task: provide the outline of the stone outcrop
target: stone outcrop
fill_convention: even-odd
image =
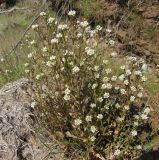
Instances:
[[[43,132],[37,124],[33,108],[32,109],[30,104],[31,100],[30,95],[31,90],[29,90],[31,82],[25,79],[22,79],[15,82],[9,84],[0,89],[0,160],[60,160],[60,155],[58,151],[58,148],[53,139],[47,135],[47,132]],[[45,136],[42,135],[41,132],[45,133]]]

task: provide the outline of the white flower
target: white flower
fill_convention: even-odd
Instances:
[[[127,105],[125,105],[124,108],[125,110],[129,110],[130,107]]]
[[[105,70],[107,74],[111,73],[113,71],[109,68]]]
[[[110,40],[109,43],[111,46],[114,46],[115,42],[114,40]]]
[[[77,126],[81,124],[82,123],[81,119],[75,119],[75,125]]]
[[[94,49],[92,49],[88,47],[87,48],[86,46],[85,51],[87,54],[88,55],[90,56],[95,54],[95,53]]]
[[[96,28],[97,31],[101,31],[102,29],[103,28],[99,25],[97,25]]]
[[[111,57],[116,57],[117,56],[117,52],[112,52],[111,55]]]
[[[115,106],[118,110],[120,107],[121,107],[119,103],[116,103]]]
[[[140,98],[144,97],[143,96],[143,93],[141,92],[140,92],[136,95]]]
[[[94,103],[92,103],[90,104],[91,108],[95,108],[96,106],[96,104]]]
[[[109,98],[110,94],[109,93],[105,93],[104,96],[104,98]]]
[[[120,89],[121,94],[125,95],[126,94],[126,90],[124,89]]]
[[[83,28],[88,26],[88,22],[86,21],[82,22],[80,22],[80,24]]]
[[[123,70],[127,67],[124,65],[120,67],[122,70]]]
[[[77,35],[78,38],[82,37],[82,33],[80,31]]]
[[[59,32],[57,35],[56,33],[56,38],[61,38],[62,36],[61,32],[60,34]]]
[[[35,40],[33,40],[29,43],[32,45],[36,43]]]
[[[142,76],[142,72],[138,70],[139,71],[135,71],[134,73],[135,75]]]
[[[75,16],[76,12],[75,10],[70,10],[68,13],[69,16]]]
[[[103,99],[104,98],[100,97],[96,99],[100,102],[104,101],[103,100]]]
[[[48,50],[47,47],[43,47],[42,51],[45,52],[49,51]]]
[[[127,70],[125,71],[127,76],[131,75],[131,71],[129,70]]]
[[[54,65],[54,62],[48,61],[47,60],[46,65],[50,67]]]
[[[37,104],[35,101],[31,103],[31,108],[35,108],[35,107]]]
[[[95,83],[92,85],[92,89],[95,89],[98,85],[99,84]]]
[[[103,115],[102,114],[98,114],[97,117],[97,119],[103,119]]]
[[[64,98],[64,100],[69,101],[70,100],[70,96],[69,95],[65,95]]]
[[[130,99],[131,103],[132,102],[135,100],[135,96],[131,96]]]
[[[56,56],[51,56],[50,59],[51,61],[56,59]]]
[[[40,15],[41,16],[46,16],[46,13],[45,12],[41,12]]]
[[[95,66],[94,69],[95,71],[99,71],[99,66]]]
[[[59,27],[58,28],[59,30],[63,30],[68,29],[68,28],[67,24],[62,24],[64,25],[61,24],[57,26]]]
[[[119,90],[121,88],[119,86],[115,86],[115,90]]]
[[[145,108],[144,112],[145,114],[149,114],[151,110],[150,109],[148,106],[147,108]]]
[[[78,66],[75,66],[72,70],[73,74],[76,73],[78,73],[80,70]]]
[[[30,53],[29,55],[28,53],[28,58],[32,58],[33,54],[34,53]]]
[[[96,80],[97,79],[101,76],[97,73],[95,75]]]
[[[142,146],[140,145],[138,145],[135,147],[137,150],[141,150],[142,148]]]
[[[106,32],[111,33],[112,32],[111,29],[106,29]]]
[[[33,31],[34,30],[38,28],[40,26],[37,24],[33,25],[32,26]]]
[[[91,126],[91,128],[90,129],[92,133],[95,133],[97,130],[95,126]]]
[[[27,67],[29,66],[29,63],[25,63],[24,66]]]
[[[137,131],[135,130],[131,132],[132,137],[133,136],[137,136]]]
[[[58,39],[56,38],[55,38],[51,40],[51,44],[58,43]]]
[[[118,80],[117,79],[117,76],[112,76],[111,80],[114,81]]]
[[[1,62],[4,62],[4,58],[1,58]]]
[[[136,87],[134,86],[132,86],[130,87],[131,91],[136,92]]]
[[[65,95],[69,95],[71,91],[70,91],[68,87],[64,92],[65,92]]]
[[[92,136],[91,138],[90,136],[90,140],[93,142],[94,142],[96,138],[94,137],[96,136]]]
[[[141,81],[145,82],[146,80],[147,82],[147,78],[144,76],[142,76],[141,79]]]
[[[55,18],[50,17],[48,20],[48,24],[52,24],[54,22]]]
[[[125,77],[124,74],[123,74],[119,76],[119,80],[122,81],[123,81]]]
[[[149,119],[148,118],[147,114],[141,114],[141,119],[145,120]]]
[[[127,80],[125,80],[124,83],[125,85],[129,85],[129,81]]]
[[[116,151],[115,149],[114,155],[116,156],[120,155],[121,152],[118,148]]]
[[[108,64],[108,60],[103,60],[103,64]]]
[[[29,70],[25,70],[25,73],[29,73],[31,71]]]
[[[92,120],[92,116],[86,116],[86,120],[87,122],[91,122]]]
[[[39,80],[41,76],[39,73],[37,76],[36,74],[36,79]]]
[[[140,124],[137,122],[138,121],[134,122],[134,126],[138,126]]]
[[[102,84],[101,89],[106,89],[107,85],[106,87],[106,84]]]
[[[112,87],[113,86],[109,83],[107,83],[106,86],[107,89],[111,89]]]

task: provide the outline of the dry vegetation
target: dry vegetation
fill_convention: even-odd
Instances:
[[[72,159],[105,159],[111,158],[120,159],[134,159],[139,156],[146,150],[150,150],[155,146],[159,147],[157,131],[159,119],[158,120],[159,81],[158,66],[159,62],[158,43],[158,17],[159,13],[157,5],[157,1],[135,1],[83,0],[80,1],[76,0],[69,1],[57,0],[51,0],[53,9],[58,12],[58,20],[51,16],[56,14],[49,10],[47,13],[43,12],[38,20],[32,27],[34,31],[30,30],[16,50],[16,51],[9,54],[12,47],[19,39],[27,26],[31,21],[33,16],[39,5],[31,2],[27,2],[23,4],[17,3],[21,7],[26,6],[31,8],[26,10],[0,15],[0,45],[1,58],[0,65],[0,86],[10,81],[23,77],[27,77],[35,82],[36,89],[35,90],[36,98],[32,105],[39,114],[39,120],[50,132],[56,136],[64,150],[67,157],[72,156]],[[143,85],[143,91],[138,79],[146,81],[145,76],[149,79]],[[79,19],[78,24],[73,11],[68,14],[71,9],[76,9],[76,15]],[[130,88],[135,86],[136,92]],[[149,160],[154,158],[146,156]],[[85,18],[89,21],[84,21]],[[123,80],[121,75],[124,75]],[[121,95],[127,93],[126,95]]]

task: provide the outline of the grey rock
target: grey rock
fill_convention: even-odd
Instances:
[[[9,84],[0,89],[0,160],[58,160],[63,159],[60,154],[59,149],[55,142],[53,138],[48,138],[50,134],[45,133],[45,136],[41,133],[41,129],[37,124],[35,119],[35,111],[30,107],[31,99],[31,87],[32,83],[26,79],[22,79],[15,82]],[[44,133],[44,129],[42,132]]]

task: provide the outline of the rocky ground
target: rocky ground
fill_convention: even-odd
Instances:
[[[32,83],[25,79],[22,79],[15,82],[9,84],[3,87],[0,91],[0,160],[60,160],[60,153],[57,148],[58,148],[53,139],[47,135],[47,133],[45,130],[45,134],[40,134],[41,130],[37,124],[34,114],[34,110],[30,105],[31,100],[29,94],[29,87]]]

